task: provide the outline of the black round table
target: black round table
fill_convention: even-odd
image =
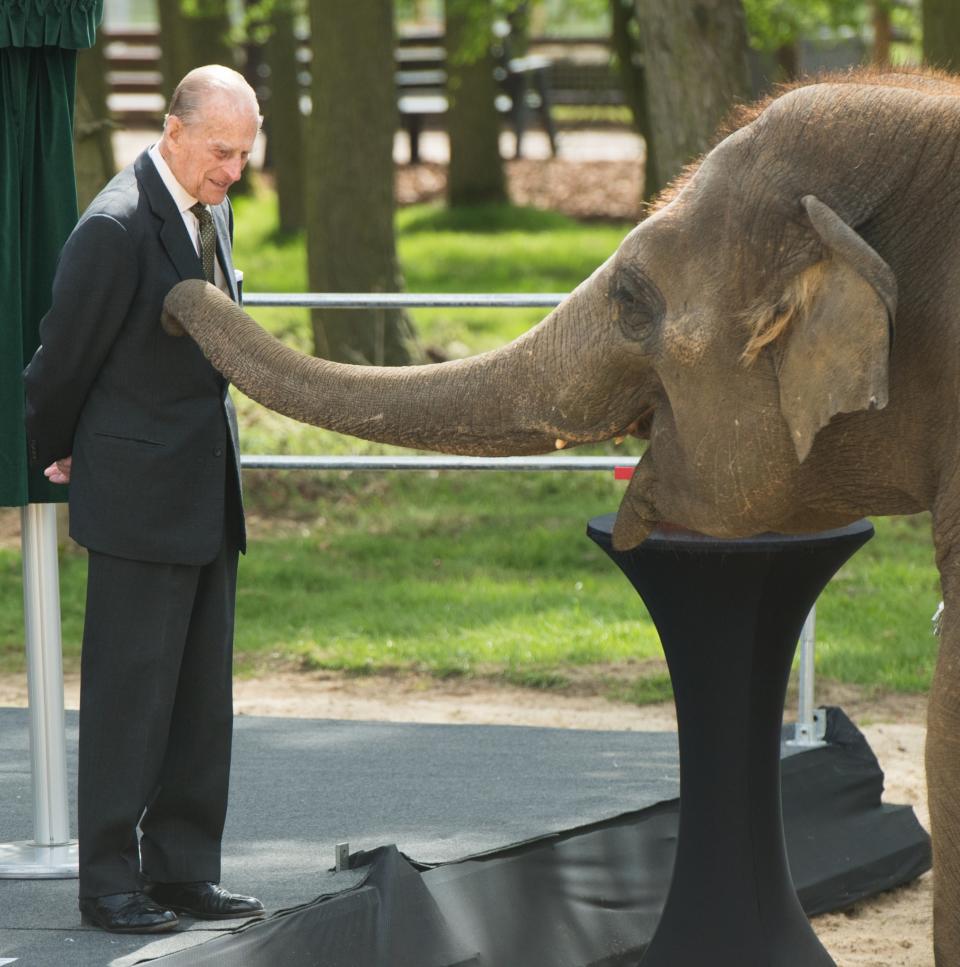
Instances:
[[[586,530],[623,571],[645,603],[659,633],[671,676],[677,712],[680,762],[680,807],[677,851],[671,884],[659,925],[641,962],[643,967],[811,967],[835,964],[810,926],[794,891],[785,850],[780,793],[780,747],[782,714],[793,655],[805,618],[825,585],[847,559],[874,534],[866,520],[841,529],[800,536],[768,534],[746,539],[724,540],[684,531],[656,531],[638,547],[625,553],[612,549],[614,513],[591,519]]]

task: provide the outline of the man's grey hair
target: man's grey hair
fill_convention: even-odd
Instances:
[[[261,125],[263,120],[259,113],[259,108],[255,92],[240,73],[221,65],[208,65],[194,69],[186,74],[177,86],[171,98],[167,113],[164,118],[164,126],[169,117],[176,115],[185,126],[199,121],[205,101],[218,94],[224,94],[237,99],[248,98],[251,106],[257,114]]]

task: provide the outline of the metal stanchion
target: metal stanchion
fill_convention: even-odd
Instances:
[[[78,874],[77,844],[69,835],[63,684],[61,653],[56,507],[52,504],[30,504],[22,510],[22,546],[25,629],[29,701],[34,829],[34,840],[0,844],[0,878],[75,878]]]
[[[815,662],[815,606],[808,614],[801,633],[798,684],[798,712],[794,736],[787,744],[793,746],[814,747],[826,744],[824,740],[826,722],[824,709],[814,708]]]

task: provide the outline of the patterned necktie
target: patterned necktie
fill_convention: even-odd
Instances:
[[[216,241],[215,232],[212,216],[208,208],[202,202],[198,202],[189,209],[194,213],[198,220],[199,226],[200,254],[204,276],[207,282],[215,284],[214,265]]]

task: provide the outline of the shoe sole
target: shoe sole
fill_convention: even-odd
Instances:
[[[200,912],[186,907],[174,906],[165,907],[172,910],[179,915],[189,916],[194,919],[203,920],[229,920],[252,919],[260,919],[266,917],[266,911],[262,910],[246,913],[227,913],[223,914],[207,913]]]
[[[170,932],[176,928],[179,924],[179,920],[147,927],[118,928],[106,926],[94,918],[86,914],[81,914],[81,922],[85,925],[95,927],[110,933],[123,934],[150,934]]]

